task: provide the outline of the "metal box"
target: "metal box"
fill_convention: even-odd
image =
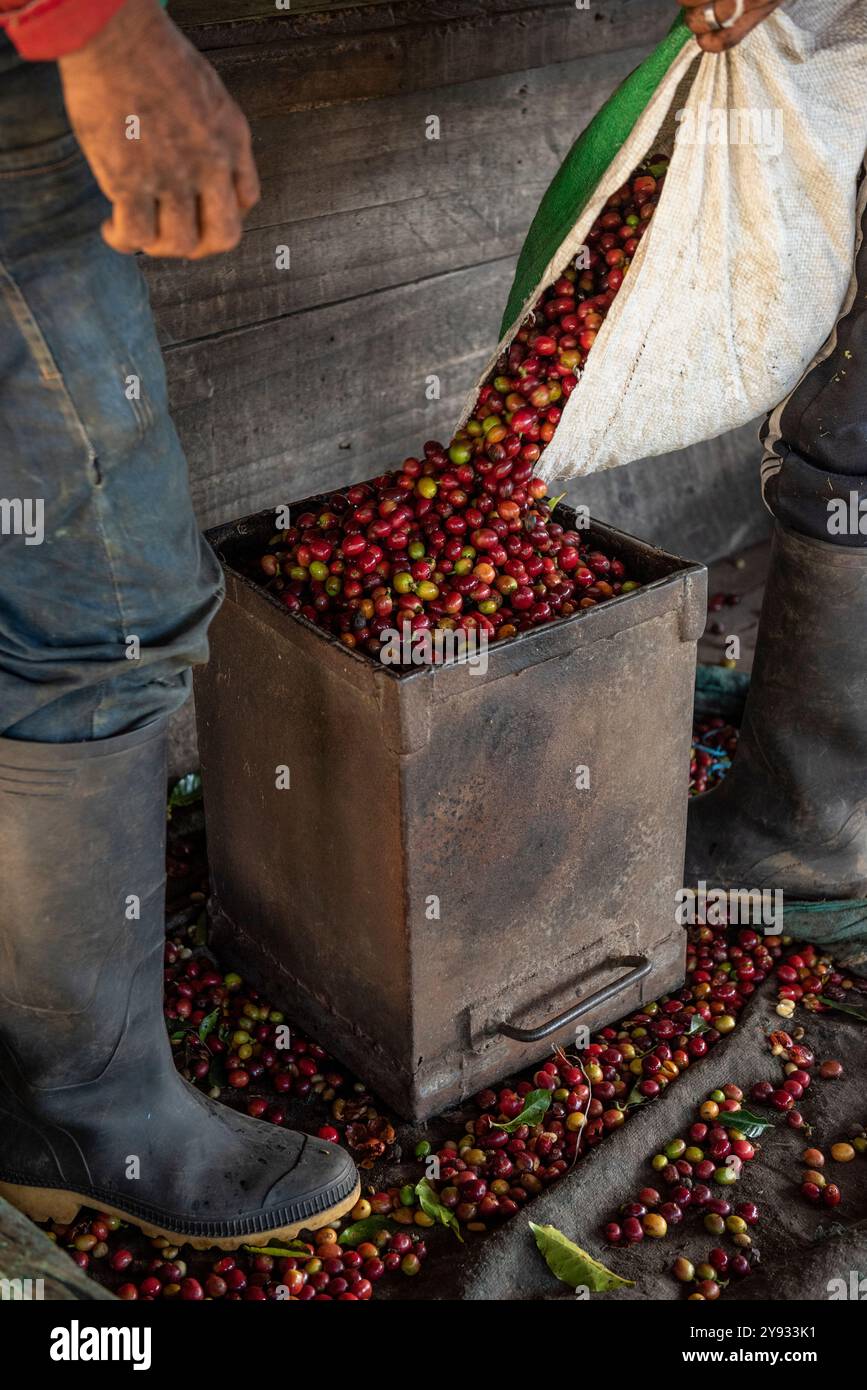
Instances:
[[[489,648],[486,673],[459,662],[400,673],[346,647],[284,607],[240,572],[267,545],[275,515],[267,511],[208,533],[226,571],[228,597],[211,630],[211,662],[196,675],[196,703],[217,936],[222,950],[279,1000],[290,1016],[365,1078],[399,1113],[419,1120],[575,1040],[576,1024],[598,1027],[682,983],[685,934],[675,921],[675,894],[682,881],[696,649],[706,619],[706,571],[594,521],[589,535],[644,582],[640,589]],[[561,506],[559,520],[570,526],[574,513]]]

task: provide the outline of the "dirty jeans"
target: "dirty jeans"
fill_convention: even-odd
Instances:
[[[779,521],[802,534],[839,545],[867,547],[867,175],[861,181],[858,205],[859,226],[852,279],[835,329],[792,393],[771,413],[763,429],[762,491],[766,504]],[[843,502],[851,523],[844,531],[828,527],[836,502]]]
[[[68,127],[55,65],[23,63],[4,39],[0,43],[0,737],[54,743],[98,739],[138,729],[180,706],[191,689],[190,665],[207,659],[206,630],[222,596],[219,565],[195,526],[185,460],[168,412],[165,376],[143,279],[136,262],[107,248],[98,231],[109,210]]]

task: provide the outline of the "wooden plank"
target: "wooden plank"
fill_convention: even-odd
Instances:
[[[372,475],[400,461],[409,450],[454,424],[463,396],[488,354],[512,268],[511,259],[372,294],[346,304],[331,305],[198,342],[171,348],[166,353],[173,412],[189,460],[194,501],[203,525]],[[441,400],[426,400],[426,378],[433,373],[441,378]]]
[[[396,0],[278,0],[233,0],[169,0],[168,14],[183,29],[206,29],[230,24],[273,19],[276,12],[289,18],[301,15],[330,15],[340,11],[351,11],[372,7],[386,7],[394,11]]]
[[[574,0],[438,0],[432,5],[429,0],[292,0],[291,9],[281,10],[267,0],[169,0],[168,13],[198,46],[209,49],[290,42],[312,37],[332,39],[341,35],[389,31],[496,18],[526,22],[527,15],[547,9],[572,9],[588,30],[588,41],[605,48],[634,44],[646,23],[672,24],[671,0],[592,0],[586,10],[579,10]],[[598,32],[589,40],[591,23]]]
[[[639,60],[639,50],[626,51],[455,87],[435,94],[421,94],[289,115],[257,123],[254,138],[264,193],[240,246],[229,256],[198,262],[144,261],[163,344],[170,344],[368,293],[435,274],[517,254],[545,188],[574,139],[610,91]],[[440,122],[440,140],[427,140],[424,129],[432,107]],[[276,269],[276,247],[290,247],[290,269]]]
[[[672,22],[670,0],[622,0],[609,10],[577,10],[571,0],[537,1],[524,9],[496,10],[487,5],[446,7],[446,18],[424,6],[416,22],[324,32],[320,16],[306,17],[320,26],[313,34],[287,28],[288,19],[277,18],[227,26],[219,31],[193,30],[190,35],[206,51],[226,84],[251,119],[263,119],[292,111],[434,89],[608,52],[658,41]],[[378,20],[388,9],[345,12]]]
[[[113,1295],[83,1273],[66,1253],[62,1251],[30,1220],[0,1197],[0,1282],[0,1299],[4,1303],[19,1300],[116,1300]]]

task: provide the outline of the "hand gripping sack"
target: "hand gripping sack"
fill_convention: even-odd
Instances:
[[[867,0],[790,0],[726,54],[704,54],[681,16],[660,46],[618,89],[575,143],[546,193],[521,252],[496,354],[484,371],[483,382],[540,295],[575,258],[607,200],[646,157],[658,151],[672,155],[659,205],[537,470],[548,481],[583,475],[688,446],[744,424],[771,408],[793,388],[833,327],[850,279],[857,227],[858,176],[867,144]],[[461,421],[465,422],[475,405],[477,386]]]

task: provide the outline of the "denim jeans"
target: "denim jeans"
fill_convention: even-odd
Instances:
[[[851,282],[837,322],[830,336],[791,394],[771,413],[763,429],[762,491],[766,504],[779,521],[802,534],[831,543],[858,548],[867,547],[867,173],[861,181],[857,208],[859,223]],[[831,521],[841,509],[847,521],[842,529]]]
[[[223,595],[219,564],[197,529],[191,505],[185,459],[168,412],[165,375],[144,283],[135,259],[114,253],[101,239],[99,227],[110,211],[68,127],[56,66],[23,63],[5,39],[0,42],[0,737],[55,743],[98,739],[138,729],[177,708],[190,693],[190,664],[207,660],[206,631]]]

